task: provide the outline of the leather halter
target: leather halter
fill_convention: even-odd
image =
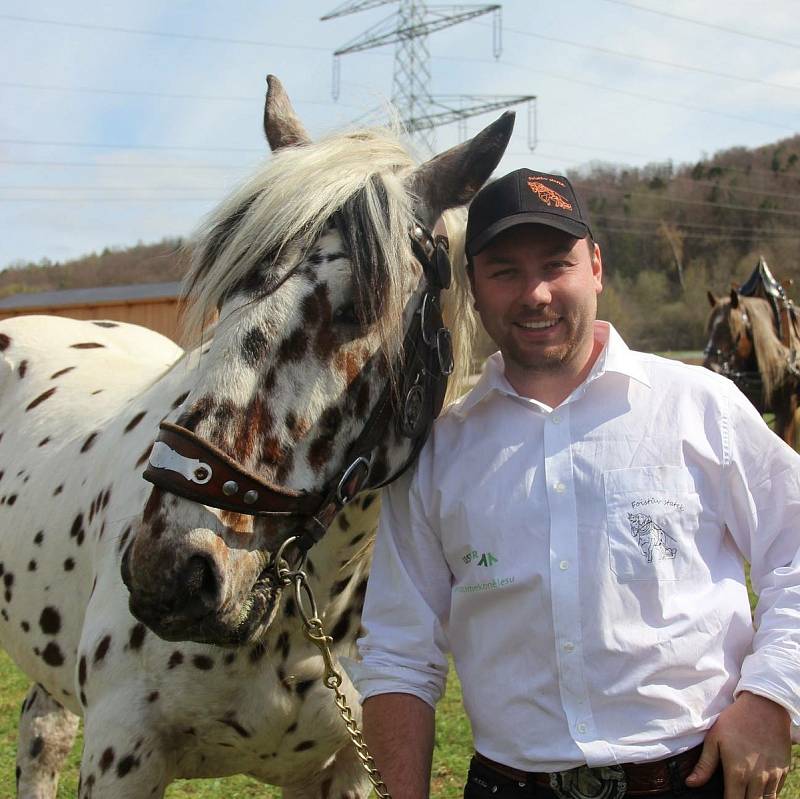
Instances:
[[[448,378],[453,368],[452,346],[449,332],[443,322],[440,307],[440,292],[450,286],[451,273],[446,237],[435,236],[418,222],[409,229],[412,248],[423,269],[426,286],[403,342],[403,362],[400,374],[400,403],[395,398],[396,391],[387,382],[361,433],[349,448],[342,467],[319,492],[298,491],[262,480],[224,452],[187,429],[169,422],[162,422],[143,477],[157,487],[197,503],[251,516],[298,517],[305,521],[297,545],[305,551],[322,537],[340,509],[365,488],[379,488],[398,478],[416,459],[442,406]],[[411,452],[401,468],[381,482],[369,483],[375,449],[388,438],[393,423],[402,436],[412,441]]]

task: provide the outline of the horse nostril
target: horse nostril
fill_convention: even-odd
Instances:
[[[188,600],[198,600],[208,607],[215,607],[218,595],[218,586],[213,566],[209,559],[200,555],[194,555],[188,560],[182,575],[182,583]]]

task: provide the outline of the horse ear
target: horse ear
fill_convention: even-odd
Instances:
[[[739,295],[737,291],[732,288],[730,292],[730,306],[734,309],[738,308],[739,302]]]
[[[709,303],[712,308],[716,306],[717,304],[717,300],[713,293],[709,290],[707,290],[707,296]]]
[[[299,119],[296,115],[289,99],[280,81],[273,75],[267,75],[267,81],[268,87],[264,111],[264,130],[272,152],[284,147],[309,144],[311,140]]]
[[[420,221],[431,227],[444,210],[468,203],[492,173],[503,156],[513,131],[515,112],[506,112],[474,137],[436,156],[419,167],[410,175],[406,182],[409,189],[417,198],[416,213]]]

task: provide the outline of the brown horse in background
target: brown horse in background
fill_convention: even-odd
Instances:
[[[712,308],[707,324],[708,342],[704,351],[704,366],[731,379],[743,391],[760,413],[771,412],[775,414],[774,431],[791,446],[796,447],[798,400],[800,388],[800,369],[797,364],[800,351],[800,337],[794,323],[789,323],[787,332],[788,346],[784,344],[777,331],[775,315],[769,301],[760,297],[743,296],[732,288],[729,297],[717,298],[709,291],[708,296]]]

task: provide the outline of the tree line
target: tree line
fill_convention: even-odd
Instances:
[[[567,173],[587,205],[594,233],[602,249],[606,285],[600,299],[599,317],[611,320],[633,347],[649,351],[695,349],[703,347],[708,309],[706,289],[720,296],[747,278],[761,255],[765,257],[777,279],[796,282],[788,291],[791,297],[800,283],[800,134],[757,149],[734,147],[692,164],[655,163],[640,167],[595,162]],[[111,285],[179,280],[186,268],[186,253],[179,238],[125,248],[107,250],[64,263],[14,263],[0,273],[0,295]]]

